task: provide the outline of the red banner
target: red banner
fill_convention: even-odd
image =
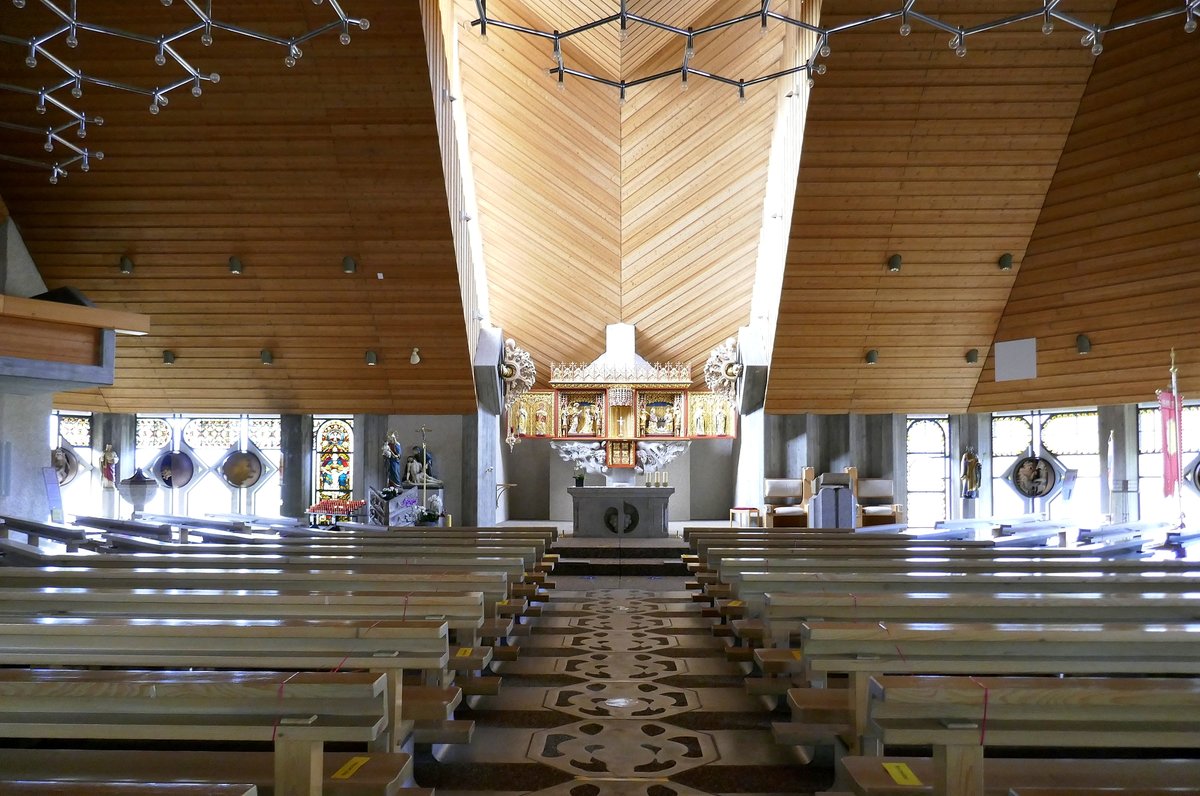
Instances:
[[[1163,484],[1164,496],[1169,497],[1175,494],[1181,475],[1181,450],[1182,446],[1181,419],[1181,408],[1176,394],[1166,389],[1158,394],[1161,416],[1163,464]]]

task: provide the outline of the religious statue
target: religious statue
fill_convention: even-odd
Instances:
[[[961,497],[965,499],[973,499],[978,498],[982,475],[981,463],[973,448],[968,448],[963,454],[960,461],[960,475]]]
[[[580,408],[578,402],[573,402],[565,409],[568,421],[566,434],[571,435],[579,434]]]
[[[518,434],[524,436],[528,435],[528,408],[524,403],[520,403],[518,410],[517,421],[517,426],[516,430]]]
[[[545,436],[547,433],[547,412],[545,406],[539,404],[535,413],[535,419],[534,432],[536,436]]]
[[[718,436],[725,436],[726,432],[726,421],[727,421],[724,402],[718,401],[715,409],[713,435]]]
[[[115,488],[117,477],[117,470],[116,466],[119,460],[117,453],[113,450],[111,444],[105,444],[104,450],[101,455],[101,466],[102,484],[104,488],[111,489]]]
[[[705,436],[705,421],[703,412],[698,408],[696,407],[694,417],[693,432],[695,436]]]
[[[404,465],[403,458],[403,449],[396,438],[396,434],[393,430],[388,436],[381,453],[386,458],[387,470],[387,487],[400,487],[404,479],[403,470]]]
[[[649,431],[648,421],[649,417],[648,410],[644,404],[639,410],[638,419],[638,424],[636,430],[636,436],[643,436]]]
[[[441,486],[442,481],[433,475],[433,458],[427,451],[423,452],[421,446],[415,444],[407,460],[405,468],[405,484],[416,485]]]
[[[595,432],[593,411],[595,407],[591,405],[582,405],[579,410],[579,414],[581,417],[581,422],[578,430],[581,435],[593,435]]]
[[[660,426],[660,432],[673,435],[675,431],[675,417],[672,408],[669,406],[665,408],[662,416]]]

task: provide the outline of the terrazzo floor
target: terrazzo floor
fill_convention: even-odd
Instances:
[[[727,662],[722,639],[713,637],[710,624],[679,578],[619,577],[555,577],[557,586],[539,618],[523,629],[518,660],[494,664],[504,683],[498,695],[472,698],[455,716],[477,722],[473,742],[419,755],[415,780],[423,787],[436,787],[439,796],[637,796],[687,796],[691,794],[810,794],[828,787],[834,776],[829,763],[810,763],[799,750],[774,743],[769,723],[786,717],[764,698],[747,695],[742,681],[749,665]]]

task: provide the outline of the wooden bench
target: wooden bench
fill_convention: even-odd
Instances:
[[[885,745],[933,746],[934,773],[933,792],[942,796],[984,796],[984,749],[994,747],[1101,748],[1120,750],[1149,749],[1195,749],[1200,735],[1200,680],[1180,678],[935,677],[881,676],[870,682],[870,733]]]
[[[385,732],[389,715],[386,680],[382,675],[351,672],[157,672],[0,669],[0,736],[11,738],[128,740],[133,741],[235,741],[268,743],[274,745],[274,789],[286,794],[321,794],[325,742],[372,743]],[[210,764],[219,771],[219,754]]]
[[[1184,759],[1142,761],[1099,759],[1063,759],[987,758],[984,762],[984,783],[986,796],[1009,796],[1014,790],[1025,795],[1029,788],[1060,788],[1071,783],[1076,789],[1066,792],[1076,796],[1099,796],[1103,794],[1139,794],[1139,788],[1149,789],[1154,796],[1169,794],[1196,796],[1196,783],[1200,781],[1200,761]],[[849,782],[846,789],[862,796],[923,796],[933,793],[934,763],[930,757],[844,757],[840,764]]]
[[[890,673],[991,675],[1000,674],[1072,674],[1200,675],[1200,625],[1159,623],[999,624],[977,623],[891,623],[815,622],[802,625],[799,655],[806,681],[818,687],[827,683],[831,674],[848,677],[847,703],[851,729],[846,745],[857,750],[866,736],[869,678]]]
[[[940,621],[958,622],[971,621],[991,622],[1008,621],[1090,622],[1101,616],[1108,622],[1187,622],[1200,621],[1200,593],[1079,592],[1075,593],[1044,593],[1011,591],[991,594],[940,592],[896,592],[828,593],[823,592],[765,593],[762,640],[764,645],[786,648],[803,623],[813,621],[883,621],[887,622]]]
[[[383,738],[379,746],[389,749],[403,741],[412,726],[403,715],[401,686],[405,669],[422,671],[423,683],[442,687],[448,680],[449,649],[444,621],[369,622],[345,620],[192,620],[108,617],[0,617],[0,664],[22,666],[52,666],[77,665],[158,668],[200,667],[207,668],[296,670],[361,669],[386,674],[391,711],[387,727],[393,738]]]
[[[0,791],[10,796],[140,796],[144,794],[148,796],[258,796],[258,789],[253,785],[247,784],[235,785],[156,782],[158,783],[120,781],[114,782],[84,781],[67,782],[60,780],[13,780],[0,773]]]

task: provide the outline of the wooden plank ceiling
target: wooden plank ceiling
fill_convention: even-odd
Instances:
[[[896,23],[877,24],[834,37],[826,75],[819,78],[811,95],[767,403],[774,413],[966,411],[1068,135],[1094,59],[1070,30],[1044,37],[1038,20],[969,38],[967,56],[959,59],[947,45],[948,35],[917,23],[909,37],[898,36]],[[1029,8],[1027,1],[921,3],[922,10],[963,26]],[[825,0],[822,23],[832,24],[895,6],[875,0]],[[1087,0],[1071,4],[1072,11],[1098,23],[1108,22],[1114,0]],[[1003,253],[1013,254],[1014,270],[1002,272],[996,264]],[[889,273],[885,265],[894,253],[902,256],[901,272]],[[967,364],[964,354],[973,347],[981,352],[979,364]],[[878,365],[868,366],[863,360],[868,349],[878,350]]]
[[[1200,114],[1195,70],[1200,42],[1175,19],[1110,37],[1096,60],[1068,29],[1043,37],[1037,21],[971,38],[966,59],[946,47],[947,35],[919,24],[903,39],[892,22],[841,34],[811,96],[767,401],[770,413],[966,411],[1145,399],[1165,377],[1166,347],[1179,347],[1186,389],[1199,390],[1197,348],[1185,330],[1196,322]],[[299,66],[286,71],[278,48],[221,34],[212,49],[183,44],[184,53],[225,78],[197,100],[180,91],[156,118],[141,97],[90,87],[80,105],[108,120],[87,139],[109,156],[92,170],[51,187],[44,173],[0,163],[0,194],[50,285],[75,285],[100,305],[150,314],[152,334],[121,340],[113,388],[58,396],[59,406],[107,411],[473,412],[472,375],[417,3],[347,0],[348,10],[373,22],[345,48],[330,36],[308,43]],[[550,46],[499,29],[480,43],[471,0],[453,1],[491,320],[530,349],[538,363],[591,360],[602,352],[604,325],[622,320],[639,326],[639,352],[652,360],[688,360],[697,371],[710,349],[748,321],[776,99],[770,86],[751,90],[742,106],[729,88],[694,79],[687,94],[673,81],[638,87],[620,107],[613,89],[569,78],[563,95],[546,76]],[[666,34],[635,27],[623,43],[612,25],[568,44],[582,68],[625,80],[678,64],[680,41]],[[728,31],[698,43],[696,65],[740,77],[772,71],[781,61],[783,31],[774,24],[762,41],[756,29]],[[540,27],[564,29],[615,11],[615,0],[492,0],[490,14]],[[82,36],[70,58],[120,80],[153,85],[163,76],[145,51]],[[295,0],[226,4],[239,22],[285,34],[328,20],[328,7]],[[1041,379],[995,385],[990,344],[1027,335],[1039,337]],[[184,7],[88,0],[97,21],[143,32],[160,30],[159,18],[190,20]],[[758,4],[639,0],[629,10],[692,27]],[[961,25],[1028,8],[1028,0],[922,0],[921,9]],[[1098,23],[1162,7],[1160,0],[1071,0],[1070,11]],[[48,27],[43,10],[0,4],[0,31],[20,36]],[[890,0],[824,0],[824,24],[893,9]],[[2,46],[0,80],[33,84],[51,73],[24,68],[21,48]],[[28,98],[0,92],[0,119],[44,125]],[[38,140],[3,131],[0,151],[43,157]],[[1087,358],[1072,353],[1079,332],[1093,339]],[[130,277],[116,270],[123,253],[136,263]],[[340,272],[346,254],[359,260],[356,275]],[[242,277],[228,273],[234,254],[246,264]],[[899,274],[884,267],[893,253],[903,257]],[[367,349],[380,352],[379,367],[364,365]],[[1013,254],[1013,271],[996,267],[1005,252]],[[273,351],[274,366],[258,363],[263,348]],[[878,365],[863,364],[868,348],[879,351]],[[161,364],[165,348],[177,354],[173,368]]]
[[[1200,161],[1200,91],[1197,87],[1200,40],[1183,32],[1178,19],[1110,35],[1092,75],[996,336],[997,340],[1037,337],[1038,379],[995,383],[993,360],[989,358],[970,408],[975,412],[1021,405],[1035,407],[1148,401],[1169,383],[1170,348],[1178,350],[1180,390],[1191,397],[1200,392],[1200,361],[1195,332],[1200,323]],[[1153,9],[1152,3],[1120,4],[1115,15],[1120,20]],[[1084,356],[1075,352],[1078,334],[1088,335],[1092,350]]]
[[[530,350],[538,363],[592,360],[604,351],[604,325],[620,321],[638,326],[638,353],[653,361],[690,361],[697,375],[710,350],[747,323],[776,101],[774,88],[751,89],[746,105],[738,105],[736,90],[694,77],[686,94],[675,79],[633,88],[621,107],[616,89],[568,77],[564,93],[554,91],[549,44],[495,29],[483,44],[469,22],[476,15],[474,2],[458,0],[456,7],[465,98],[492,321]],[[680,65],[684,40],[637,24],[622,44],[615,23],[589,32],[563,47],[569,61],[612,79],[631,79]],[[756,24],[707,36],[698,42],[694,67],[739,77],[763,74],[775,70],[782,56],[783,26],[773,23],[762,41]],[[546,30],[564,30],[612,13],[619,6],[606,0],[528,0],[487,5],[490,16]],[[729,4],[650,0],[629,5],[630,11],[684,27],[698,27],[731,13]]]
[[[88,174],[75,173],[54,187],[44,173],[0,162],[0,192],[49,286],[73,285],[99,305],[150,314],[154,328],[148,336],[120,339],[113,388],[57,396],[59,406],[103,411],[474,412],[473,386],[418,5],[390,0],[347,0],[347,12],[373,22],[344,48],[333,33],[307,43],[296,69],[285,69],[282,48],[217,32],[212,48],[202,48],[194,37],[181,47],[186,57],[223,77],[198,99],[178,90],[158,117],[148,114],[146,98],[92,87],[77,104],[107,119],[104,128],[92,129],[86,142],[108,156]],[[86,69],[127,82],[153,86],[164,79],[149,50],[80,33],[78,50],[50,45]],[[220,18],[288,36],[330,20],[329,8],[297,0],[267,0],[250,4],[216,3]],[[145,33],[195,21],[185,7],[92,0],[80,5],[92,20]],[[0,4],[0,31],[21,36],[52,27],[36,3],[22,10]],[[0,83],[49,81],[53,72],[26,69],[20,48],[0,45]],[[28,98],[0,91],[0,119],[45,124]],[[39,141],[5,132],[0,151],[44,157]],[[117,272],[121,254],[136,263],[130,277]],[[358,272],[344,275],[341,262],[347,254],[357,259]],[[230,255],[244,262],[243,276],[229,273]],[[378,367],[365,365],[366,350],[378,352]],[[420,347],[421,365],[409,365],[411,348]],[[163,366],[162,350],[175,352],[175,365]],[[260,364],[261,349],[272,351],[274,365]]]

